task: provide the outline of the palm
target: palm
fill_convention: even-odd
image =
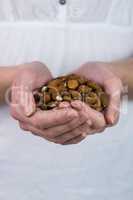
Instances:
[[[87,63],[83,65],[77,70],[74,73],[84,76],[88,79],[92,80],[102,85],[104,88],[107,94],[109,95],[110,99],[109,105],[107,111],[105,115],[105,117],[108,123],[113,125],[114,124],[117,122],[119,114],[120,102],[120,98],[122,89],[122,85],[120,79],[117,77],[108,69],[109,65],[110,64],[101,63],[97,63],[93,62],[91,63]]]

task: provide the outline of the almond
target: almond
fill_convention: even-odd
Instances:
[[[72,80],[68,80],[67,85],[69,89],[75,89],[73,90],[77,89],[77,88],[79,85],[78,81],[73,79]]]

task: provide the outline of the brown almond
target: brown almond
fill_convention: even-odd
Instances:
[[[58,89],[59,93],[60,93],[67,90],[65,86],[65,83],[64,83],[58,87]]]
[[[102,92],[103,91],[101,87],[96,83],[94,82],[88,81],[87,83],[88,87],[92,88],[93,91]]]
[[[73,80],[68,80],[67,85],[69,89],[73,89],[74,90],[78,88],[79,84],[77,80],[71,79]]]
[[[95,104],[97,100],[95,98],[87,96],[85,99],[85,101],[87,104],[91,105]]]
[[[49,93],[47,92],[48,93],[45,92],[43,96],[44,103],[46,104],[50,102],[51,101],[51,97]]]
[[[89,87],[85,85],[81,85],[78,89],[78,91],[82,94],[87,94],[88,93],[89,94],[90,93],[92,89]]]
[[[58,89],[56,88],[49,88],[49,91],[48,91],[52,98],[52,100],[54,100],[55,101],[57,96],[59,95]]]
[[[65,95],[64,97],[63,95],[63,100],[66,101],[70,102],[72,100],[71,95]]]
[[[84,78],[80,78],[79,77],[78,82],[82,85],[87,83],[87,80]]]
[[[70,102],[73,100],[79,100],[83,101],[94,109],[101,112],[102,111],[108,106],[109,100],[108,95],[105,93],[103,88],[98,84],[93,81],[88,80],[84,77],[80,77],[79,75],[74,74],[70,74],[66,76],[62,76],[50,81],[44,86],[41,88],[37,90],[37,94],[33,94],[36,102],[37,107],[43,110],[47,110],[52,109],[58,106],[59,102],[66,101]]]
[[[65,90],[60,93],[62,97],[63,96],[69,96],[70,95],[69,91]]]
[[[82,100],[82,96],[81,96],[80,92],[73,90],[71,90],[69,91],[71,95],[73,100]]]
[[[55,87],[56,88],[60,87],[59,86],[62,82],[62,80],[58,78],[53,80],[52,80],[48,82],[48,87],[52,87],[50,88],[54,87],[53,88]]]
[[[109,98],[107,94],[106,93],[102,93],[100,96],[102,106],[105,108],[108,106],[109,102]]]

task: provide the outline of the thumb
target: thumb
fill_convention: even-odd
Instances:
[[[35,101],[33,96],[32,91],[31,91],[27,88],[25,87],[21,87],[20,91],[19,100],[19,105],[22,109],[25,116],[28,117],[32,116],[35,112],[36,110],[36,106]]]
[[[19,114],[23,115],[23,114],[27,117],[28,117],[34,114],[36,110],[36,106],[32,92],[33,91],[30,91],[27,87],[20,85],[22,86],[13,86],[12,89],[12,105],[15,109],[16,111],[16,108],[18,113],[19,111]]]

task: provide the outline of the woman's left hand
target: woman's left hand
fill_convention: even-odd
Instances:
[[[122,83],[120,79],[109,70],[109,64],[103,63],[95,63],[91,62],[93,63],[87,63],[81,66],[81,67],[72,73],[77,74],[85,77],[89,80],[90,80],[94,81],[100,84],[104,87],[105,91],[109,96],[109,105],[104,115],[101,113],[89,107],[86,104],[79,101],[75,101],[71,103],[71,106],[77,110],[78,110],[80,117],[83,113],[85,114],[86,113],[87,118],[86,123],[74,130],[75,131],[83,133],[81,135],[85,137],[88,135],[94,134],[95,133],[99,133],[104,131],[106,127],[113,126],[117,123],[119,118],[120,102],[122,90]],[[78,143],[84,138],[78,137],[66,142],[65,144],[73,144]],[[89,119],[89,125],[86,124]]]

